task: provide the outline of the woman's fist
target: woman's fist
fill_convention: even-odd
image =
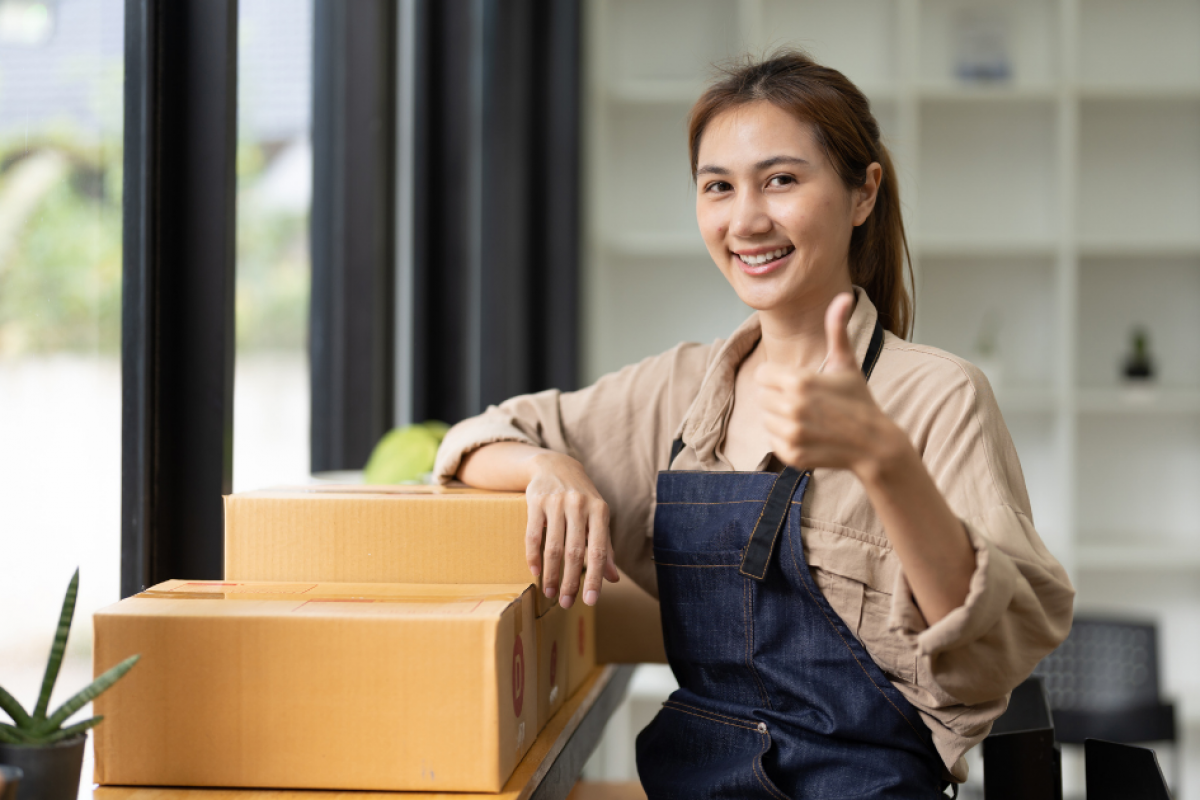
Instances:
[[[847,293],[836,296],[826,311],[825,324],[828,353],[821,370],[815,371],[768,363],[761,364],[755,375],[761,390],[759,399],[773,452],[780,461],[798,469],[835,468],[852,470],[861,478],[877,466],[895,426],[878,407],[867,387],[846,329],[853,304],[853,296]]]

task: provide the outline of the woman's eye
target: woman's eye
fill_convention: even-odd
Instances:
[[[705,193],[721,193],[729,191],[732,187],[728,182],[720,181],[713,181],[705,185]]]
[[[790,175],[777,175],[771,177],[769,181],[769,186],[786,186],[795,183],[794,177]]]

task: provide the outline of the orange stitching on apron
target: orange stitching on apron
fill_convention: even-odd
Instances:
[[[738,567],[738,564],[711,564],[689,565],[678,564],[663,562],[655,560],[654,563],[660,566],[676,567],[683,568],[719,568]]]
[[[722,719],[713,718],[723,716],[714,712],[707,712],[697,708],[696,711],[688,710],[694,708],[674,701],[667,701],[662,705],[666,708],[720,724],[724,724],[733,727],[737,727],[755,732],[761,733],[757,727],[741,724],[738,722],[728,722]],[[735,719],[730,717],[724,717],[730,720]],[[699,711],[704,713],[695,713]]]
[[[759,690],[761,698],[768,709],[773,709],[763,683],[752,661],[752,651],[753,629],[752,623],[753,607],[753,601],[752,588],[748,579],[743,578],[744,591],[743,596],[744,625],[746,636],[746,665],[754,678]]]
[[[752,762],[752,769],[760,783],[769,794],[782,800],[792,800],[777,788],[765,773],[765,769],[761,762],[762,757],[769,747],[769,738],[767,733],[760,731],[762,737],[764,742],[763,748],[760,753]]]
[[[795,568],[799,575],[801,583],[821,613],[826,619],[835,633],[847,648],[852,657],[862,670],[867,678],[883,697],[906,722],[920,741],[924,744],[922,737],[912,722],[899,708],[876,682],[854,652],[852,648],[842,635],[835,622],[826,614],[825,610],[809,588],[808,582],[803,580],[803,575],[796,560],[795,553],[796,543],[792,541],[790,529],[788,535],[789,542],[793,550],[791,556]]]

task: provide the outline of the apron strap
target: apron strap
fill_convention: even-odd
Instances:
[[[776,477],[745,550],[738,573],[759,580],[764,580],[778,534],[786,518],[794,492],[802,479],[809,475],[787,465]]]
[[[745,550],[739,572],[744,575],[761,581],[765,579],[775,543],[791,505],[791,499],[802,479],[811,474],[789,466],[779,473],[773,485]],[[863,377],[868,381],[882,350],[883,330],[877,318],[871,340],[862,365]]]

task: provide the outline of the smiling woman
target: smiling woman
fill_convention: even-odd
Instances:
[[[988,383],[976,367],[942,350],[908,343],[913,305],[904,285],[909,263],[894,171],[865,97],[839,73],[790,50],[740,66],[705,92],[692,110],[689,140],[699,228],[713,261],[740,299],[756,311],[725,342],[681,345],[603,378],[583,391],[519,396],[453,428],[443,441],[435,475],[487,488],[525,490],[530,510],[525,549],[531,570],[563,605],[598,602],[603,579],[616,580],[618,567],[660,599],[667,655],[680,687],[638,739],[638,771],[650,798],[849,796],[931,798],[967,778],[964,753],[986,735],[1012,690],[1069,630],[1074,589],[1034,529],[1020,463]]]

